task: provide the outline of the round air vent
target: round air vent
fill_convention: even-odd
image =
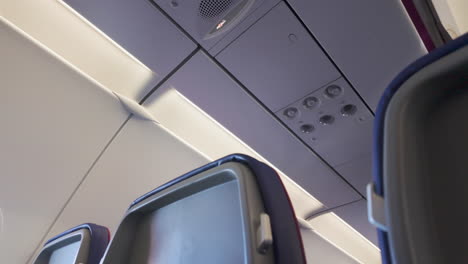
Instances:
[[[199,6],[199,16],[206,19],[210,19],[218,17],[229,9],[235,1],[233,0],[201,0]]]

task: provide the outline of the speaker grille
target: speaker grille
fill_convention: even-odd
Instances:
[[[220,15],[226,11],[230,8],[234,1],[232,0],[201,0],[199,6],[199,16],[203,18],[209,19],[214,18]]]

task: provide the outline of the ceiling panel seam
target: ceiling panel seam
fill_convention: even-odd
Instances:
[[[358,160],[362,159],[369,155],[373,155],[372,154],[370,150],[369,152],[362,154],[359,155],[354,157],[350,160],[348,160],[343,162],[337,163],[339,164],[334,165],[334,167],[339,167],[345,165],[346,165],[355,161]]]
[[[154,1],[150,0],[145,0],[148,2],[152,5],[160,12],[171,22],[187,37],[194,43],[200,46],[200,44],[180,25],[163,9]]]
[[[193,51],[181,62],[170,72],[157,84],[142,98],[138,104],[142,105],[156,90],[164,84],[165,84],[168,79],[170,78],[184,65],[200,50],[200,45],[198,45],[196,49]]]
[[[364,200],[364,201],[367,199],[363,198],[361,199],[360,199],[353,201],[337,206],[331,208],[327,208],[327,209],[319,211],[320,212],[315,212],[310,215],[309,215],[304,218],[307,222],[308,221],[314,218],[319,216],[333,211],[339,208],[347,206],[355,203],[360,202]]]
[[[36,247],[32,252],[28,258],[27,263],[31,263],[34,256],[35,252],[37,252],[42,245],[43,242],[58,220],[67,206],[74,196],[75,194],[86,179],[97,163],[106,151],[111,144],[121,131],[133,115],[131,113],[117,130],[114,134],[106,144],[102,150],[98,155],[77,185],[63,205],[59,212],[58,212],[56,216],[45,232],[40,241]]]
[[[311,31],[306,25],[294,9],[289,3],[287,0],[283,0],[289,9],[292,13],[305,29],[317,44],[323,53],[333,65],[337,70],[343,78],[353,90],[373,116],[375,116],[375,114],[371,107],[368,104],[363,98],[356,88],[354,86],[349,80],[342,70],[341,70],[332,58],[325,49],[324,47]]]

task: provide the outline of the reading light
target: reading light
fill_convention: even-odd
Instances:
[[[325,95],[326,97],[331,99],[335,98],[341,94],[342,92],[342,88],[340,86],[336,85],[329,85],[325,90]]]
[[[320,103],[319,99],[317,97],[311,96],[312,97],[308,97],[303,100],[303,103],[302,103],[305,108],[310,109],[316,108]]]
[[[218,23],[216,27],[216,30],[218,30],[224,26],[227,21],[224,19],[222,20],[220,20],[222,21]]]
[[[298,114],[299,110],[297,108],[293,107],[290,107],[286,109],[283,112],[283,113],[287,118],[291,119],[295,118]]]

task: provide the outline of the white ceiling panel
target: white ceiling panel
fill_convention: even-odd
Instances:
[[[326,206],[333,207],[358,199],[360,196],[354,191],[336,174],[311,151],[299,141],[235,82],[219,67],[204,54],[200,52],[194,56],[159,89],[165,89],[169,87],[175,89],[215,120],[222,125],[301,186]],[[222,147],[224,142],[212,142]],[[151,105],[151,98],[144,104]],[[153,114],[157,118],[158,112]]]
[[[357,231],[358,228],[362,230],[364,217],[366,214],[362,207],[349,207],[349,211],[344,213],[340,212],[337,215],[335,211],[321,214],[308,219],[308,223],[313,230],[355,259],[360,263],[370,263],[374,264],[381,263],[380,249],[368,239]],[[351,220],[352,224],[345,222],[346,219]],[[373,238],[372,233],[366,233],[366,235],[370,235],[371,239]],[[345,213],[351,213],[352,217]]]
[[[309,263],[324,264],[328,264],[332,263],[339,264],[356,264],[361,263],[356,260],[337,247],[331,242],[327,240],[319,234],[313,230],[307,230],[301,229],[301,234],[306,255],[306,258]]]
[[[376,246],[378,246],[376,227],[370,224],[368,220],[367,207],[367,201],[363,199],[359,201],[334,209],[334,213],[344,220],[348,224],[374,244]]]
[[[13,25],[0,17],[0,56],[3,60],[0,64],[0,77],[2,84],[0,91],[0,120],[2,128],[0,135],[0,206],[3,216],[0,238],[0,254],[2,263],[25,263],[45,234],[55,218],[96,158],[128,116],[117,99],[108,91],[26,35]]]
[[[389,83],[405,66],[426,53],[426,50],[404,8],[399,0],[376,1],[372,0],[354,1],[332,0],[323,1],[315,0],[290,0],[288,1],[333,60],[355,87],[371,108],[375,109],[384,89]]]
[[[171,71],[196,48],[196,44],[194,43],[186,36],[164,15],[147,0],[102,0],[98,1],[90,0],[64,0],[64,2],[74,9],[113,40],[121,46],[154,72],[157,77],[152,84],[153,86],[163,78]],[[146,90],[134,91],[130,94],[123,94],[137,101],[141,100],[149,91],[149,86]]]
[[[338,173],[339,173],[351,184],[364,196],[366,195],[366,185],[372,181],[372,159],[371,154],[365,154],[343,164],[334,167]]]
[[[220,62],[272,111],[276,111],[290,104],[330,82],[339,78],[340,74],[301,24],[286,5],[282,2],[250,28],[216,57]]]

